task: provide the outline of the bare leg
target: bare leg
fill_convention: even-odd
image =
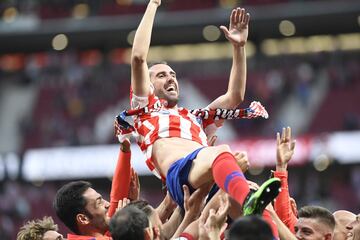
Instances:
[[[203,149],[202,149],[194,160],[189,174],[189,183],[196,189],[203,185],[214,181],[212,170],[212,165],[214,161],[218,155],[224,152],[229,152],[231,151],[229,146],[227,145],[217,145],[219,146],[207,147]]]
[[[251,195],[249,194],[250,190],[246,179],[237,163],[237,162],[228,145],[218,145],[220,146],[208,147],[202,149],[192,163],[192,166],[189,173],[188,181],[195,189],[201,186],[209,183],[213,181],[225,192],[227,193],[244,208],[244,215],[248,215],[256,213],[261,215],[267,204],[277,196],[281,184],[279,179],[270,179],[263,184],[256,193]]]

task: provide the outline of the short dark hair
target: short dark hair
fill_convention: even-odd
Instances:
[[[160,64],[170,65],[165,61],[157,61],[155,62],[151,62],[148,64],[148,68],[150,68],[155,65]]]
[[[56,213],[60,220],[72,231],[77,234],[80,234],[77,225],[76,219],[76,215],[80,213],[85,214],[91,217],[91,215],[85,208],[87,202],[83,195],[87,189],[91,188],[91,183],[84,181],[76,181],[63,185],[57,192],[53,204]]]
[[[234,222],[231,227],[229,231],[228,239],[231,240],[272,240],[273,236],[272,231],[270,227],[261,217],[257,216],[244,216],[246,217],[241,217]]]
[[[335,219],[331,212],[325,208],[318,206],[304,206],[299,210],[298,215],[299,218],[305,218],[318,219],[318,220],[332,229],[336,228],[335,227]]]
[[[145,200],[136,200],[131,202],[126,206],[133,206],[139,209],[140,210],[142,210],[149,218],[152,215],[153,211],[153,210],[149,203]]]
[[[149,227],[149,221],[144,211],[141,210],[134,206],[127,206],[119,211],[110,219],[109,229],[111,233],[113,240],[119,240],[123,239],[132,240],[143,240],[145,236],[144,232],[145,228]]]
[[[160,61],[156,62],[153,62],[148,64],[148,69],[151,70],[149,69],[155,65],[162,64],[168,65],[169,64],[165,61]],[[151,71],[149,71],[149,74],[151,78]]]

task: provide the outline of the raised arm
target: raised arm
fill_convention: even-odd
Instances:
[[[131,82],[133,93],[138,96],[148,96],[150,91],[150,80],[148,67],[146,61],[150,45],[152,30],[156,12],[159,5],[161,5],[161,0],[150,0],[148,4],[147,8],[141,21],[137,29],[134,40],[132,49],[131,62]]]
[[[224,26],[220,27],[224,33],[226,37],[233,47],[233,60],[229,80],[227,92],[223,95],[219,97],[211,103],[208,107],[211,108],[233,108],[239,105],[243,101],[245,93],[246,83],[246,58],[245,45],[247,40],[248,34],[248,25],[250,18],[249,13],[246,13],[245,9],[238,8],[233,10],[231,14],[230,19],[229,29]]]
[[[282,221],[278,216],[270,203],[267,207],[267,211],[268,211],[270,215],[277,227],[279,234],[280,239],[283,240],[295,240],[297,239],[295,236],[289,229]]]
[[[277,133],[277,155],[276,170],[273,175],[281,180],[281,191],[276,199],[275,204],[275,210],[277,214],[284,224],[294,233],[294,227],[297,219],[293,211],[292,212],[288,184],[288,174],[287,169],[288,163],[291,159],[294,153],[295,145],[296,141],[292,139],[291,134],[291,128],[287,127],[282,129],[282,134]]]
[[[189,188],[185,185],[183,186],[184,196],[184,205],[185,213],[182,221],[178,228],[173,236],[173,238],[177,238],[188,226],[198,218],[202,211],[205,203],[204,200],[206,196],[209,191],[209,188],[205,187],[198,188],[197,190],[190,195]]]
[[[172,200],[170,195],[168,191],[166,195],[166,196],[156,209],[157,212],[161,221],[164,223],[165,223],[167,219],[171,216],[176,208],[176,203]]]
[[[131,157],[130,143],[129,140],[125,140],[124,142],[120,144],[120,149],[117,163],[112,182],[110,198],[110,207],[107,214],[111,217],[115,212],[118,206],[118,201],[128,197],[129,188],[131,177],[131,165],[130,161]]]
[[[199,240],[217,240],[221,239],[221,235],[225,230],[227,226],[226,220],[227,216],[230,206],[228,197],[227,197],[223,195],[221,196],[220,197],[220,203],[217,208],[213,209],[215,208],[210,209],[208,213],[203,212],[200,217],[199,222]]]

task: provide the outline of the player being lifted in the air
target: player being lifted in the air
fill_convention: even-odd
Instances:
[[[157,9],[161,4],[161,0],[150,0],[144,15],[137,29],[133,44],[131,59],[131,109],[145,108],[150,109],[156,107],[158,111],[153,111],[134,117],[134,126],[139,136],[138,143],[141,149],[146,156],[149,168],[157,172],[166,182],[167,187],[173,199],[181,206],[183,202],[183,191],[182,186],[186,185],[192,190],[214,182],[234,199],[243,206],[243,215],[254,214],[261,214],[267,204],[276,197],[281,182],[277,179],[270,179],[255,193],[251,195],[247,182],[228,145],[207,146],[207,137],[212,136],[221,122],[209,119],[199,123],[198,119],[186,109],[178,106],[179,88],[176,72],[166,63],[155,64],[149,68],[147,64],[147,59],[154,20]],[[244,9],[238,8],[231,11],[229,28],[221,26],[223,32],[233,48],[233,61],[227,91],[208,105],[208,109],[221,108],[231,109],[236,107],[243,101],[246,82],[246,59],[245,46],[248,35],[248,25],[250,16]]]

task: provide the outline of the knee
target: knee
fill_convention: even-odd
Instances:
[[[207,150],[205,161],[201,161],[203,165],[203,167],[208,169],[210,171],[214,162],[218,157],[220,155],[223,153],[227,153],[225,152],[231,153],[231,150],[229,146],[224,144],[216,146],[213,147],[209,147]],[[206,166],[205,164],[206,161]]]
[[[223,144],[221,145],[216,146],[217,150],[216,153],[217,151],[217,155],[219,155],[225,152],[230,152],[231,154],[231,150],[229,146],[230,145]]]
[[[227,153],[225,152],[231,153],[231,150],[229,146],[225,144],[221,144],[223,145],[219,145],[215,147],[214,148],[213,152],[212,155],[213,153],[211,160],[211,165],[218,157],[220,155],[223,153]]]
[[[228,160],[232,158],[233,155],[229,146],[224,144],[222,145],[220,145],[216,146],[216,149],[214,149],[213,155],[210,168],[211,166],[212,172],[214,169],[214,164],[218,165],[220,163],[228,162]],[[223,165],[222,163],[221,165]]]

